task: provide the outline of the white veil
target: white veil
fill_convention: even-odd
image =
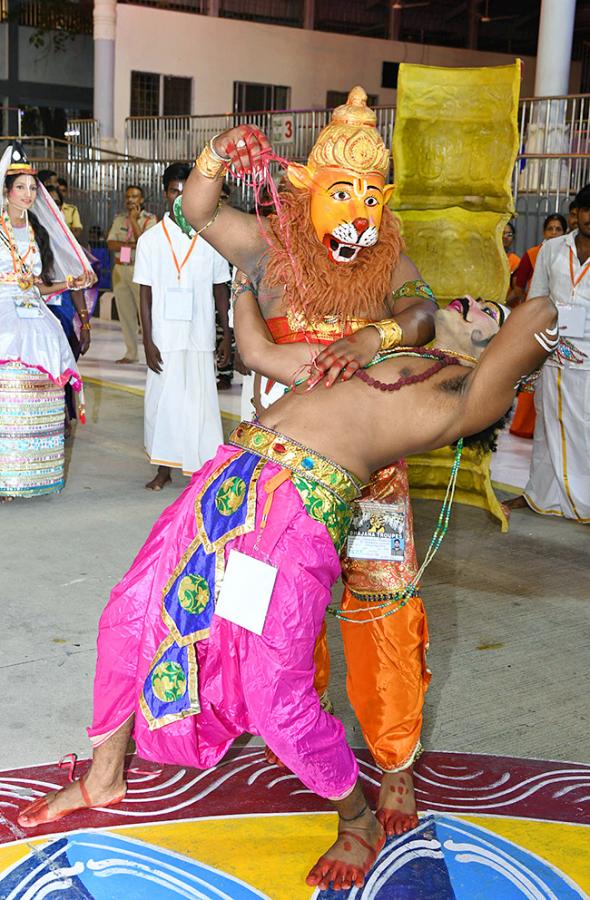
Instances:
[[[67,226],[59,209],[43,185],[38,181],[38,191],[36,200],[32,208],[40,223],[48,232],[52,252],[54,256],[53,277],[54,281],[65,281],[68,276],[78,277],[83,274],[94,275],[93,271],[82,248]],[[0,188],[4,205],[4,188],[8,167],[20,161],[25,166],[28,162],[21,145],[16,142],[8,145],[0,161]]]

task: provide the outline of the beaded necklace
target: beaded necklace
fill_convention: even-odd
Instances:
[[[356,370],[355,375],[370,386],[382,391],[392,392],[399,390],[405,386],[423,382],[447,366],[460,365],[462,361],[476,364],[477,360],[473,357],[456,351],[446,350],[400,347],[379,353],[365,368]],[[403,356],[436,360],[435,364],[423,372],[415,375],[401,376],[397,381],[392,383],[382,382],[367,374],[366,369],[386,360]]]
[[[5,240],[11,255],[14,274],[18,275],[18,285],[22,290],[26,290],[33,286],[34,282],[34,276],[25,264],[26,260],[30,254],[36,252],[36,245],[34,232],[30,223],[28,224],[29,246],[25,254],[21,257],[18,251],[16,240],[11,222],[7,212],[3,211],[0,221],[0,226],[4,232]]]
[[[403,590],[392,593],[375,593],[367,595],[352,591],[352,595],[367,605],[358,609],[350,609],[345,612],[329,608],[329,612],[342,621],[354,624],[362,624],[374,622],[394,614],[404,607],[416,594],[423,574],[437,552],[448,529],[463,447],[462,437],[457,443],[446,493],[430,543],[423,562],[419,569]],[[394,348],[378,355],[367,367],[397,356],[410,356],[436,360],[436,364],[418,375],[401,377],[397,382],[390,384],[381,382],[368,376],[365,370],[358,370],[355,374],[368,384],[383,391],[393,391],[401,389],[405,385],[417,383],[425,380],[446,366],[461,364],[461,360],[476,365],[476,358],[455,351],[415,348]],[[372,615],[372,612],[383,610],[382,615]]]
[[[463,437],[457,443],[449,481],[445,496],[431,540],[423,562],[416,574],[403,590],[393,593],[363,595],[354,591],[350,591],[356,599],[371,604],[359,609],[343,611],[330,608],[327,610],[338,619],[354,624],[361,624],[374,622],[394,614],[404,607],[417,593],[421,577],[437,552],[448,529],[452,504],[454,496],[463,447]],[[374,610],[385,610],[381,615],[376,616],[370,615]],[[370,614],[364,618],[355,618],[366,613]]]

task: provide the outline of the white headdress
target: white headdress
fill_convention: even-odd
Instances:
[[[43,185],[38,181],[37,197],[32,208],[40,223],[48,232],[51,249],[54,257],[52,276],[55,281],[65,281],[68,276],[78,277],[86,273],[92,273],[92,269],[85,255],[84,251],[67,226],[59,209]],[[2,192],[2,202],[5,203],[4,189],[6,177],[10,175],[28,174],[36,176],[37,172],[28,161],[22,145],[14,142],[7,147],[0,161],[0,188]]]

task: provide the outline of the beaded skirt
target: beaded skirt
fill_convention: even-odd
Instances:
[[[16,362],[10,362],[0,365],[0,496],[29,497],[61,491],[64,485],[64,389],[51,382],[44,373]]]

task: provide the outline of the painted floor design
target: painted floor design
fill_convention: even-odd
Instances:
[[[332,841],[336,821],[329,804],[307,791],[293,775],[268,764],[261,749],[247,748],[227,757],[219,767],[202,772],[131,759],[128,776],[130,789],[124,802],[114,808],[81,812],[26,834],[15,822],[19,811],[32,799],[66,782],[66,770],[54,764],[0,772],[0,899],[5,900],[48,900],[90,898],[97,900],[170,900],[180,898],[297,900],[301,898],[367,900],[563,900],[588,897],[590,883],[590,765],[452,753],[425,753],[416,767],[416,787],[421,820],[417,828],[406,836],[388,841],[361,890],[315,892],[304,884],[305,873]],[[366,751],[356,752],[367,793],[375,801],[379,774]],[[81,761],[77,774],[83,773],[88,763]]]

